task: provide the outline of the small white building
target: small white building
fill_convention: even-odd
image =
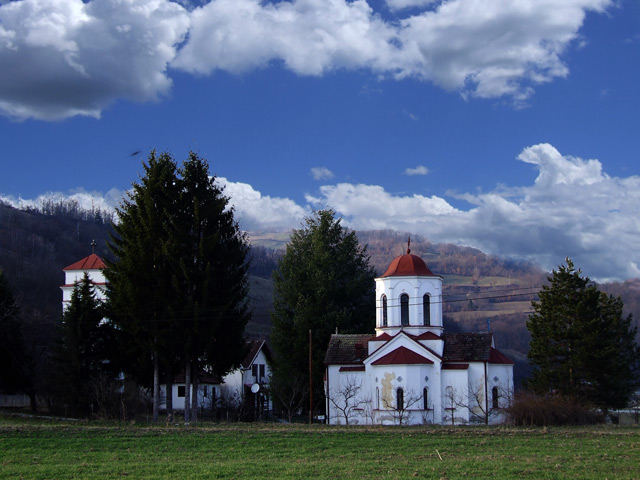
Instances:
[[[200,371],[198,389],[198,407],[205,410],[215,408],[238,410],[244,405],[244,419],[256,419],[263,418],[272,408],[271,400],[268,393],[268,381],[271,373],[269,365],[271,358],[270,350],[264,340],[247,342],[247,354],[242,362],[240,367],[227,374],[222,380],[204,371]],[[175,377],[172,390],[173,409],[177,411],[184,410],[184,403],[186,390],[184,373]],[[167,399],[166,385],[160,385],[162,399]],[[163,400],[160,405],[161,410],[166,408],[166,401]],[[191,390],[191,399],[194,391],[192,383]]]
[[[420,257],[411,254],[409,249],[406,254],[395,258],[382,276],[376,279],[376,334],[332,335],[325,358],[326,369],[325,384],[327,422],[331,424],[438,424],[496,423],[503,419],[502,409],[508,405],[513,391],[513,362],[495,348],[492,333],[444,333],[442,318],[442,277],[433,274]]]
[[[235,401],[243,404],[253,409],[249,416],[253,418],[263,418],[266,413],[272,410],[272,403],[268,391],[269,379],[271,375],[270,365],[271,359],[271,352],[265,340],[253,340],[248,343],[248,351],[239,368],[226,375],[221,386],[221,394],[224,401]]]
[[[200,371],[198,379],[197,403],[199,410],[209,410],[218,405],[218,401],[221,393],[220,379],[204,371]],[[185,376],[183,372],[182,374],[175,376],[172,388],[172,403],[174,411],[184,411],[186,393]],[[160,384],[160,391],[161,400],[158,407],[162,410],[166,409],[166,404],[167,388],[166,384]],[[191,387],[190,398],[193,398],[194,392],[194,385],[192,382]]]
[[[77,283],[81,281],[85,273],[87,273],[94,287],[94,291],[98,300],[106,301],[106,279],[103,272],[106,267],[105,262],[96,254],[94,253],[64,268],[63,271],[65,275],[65,283],[60,287],[63,294],[62,305],[63,313],[67,308],[71,299],[73,291]]]

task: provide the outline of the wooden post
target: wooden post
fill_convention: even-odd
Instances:
[[[310,328],[309,333],[309,403],[309,424],[312,424],[313,416],[313,382],[312,359],[312,331]]]

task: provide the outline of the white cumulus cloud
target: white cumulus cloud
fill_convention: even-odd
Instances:
[[[537,176],[529,185],[496,187],[493,191],[479,194],[469,193],[457,196],[471,205],[466,208],[455,207],[444,198],[434,195],[394,195],[378,185],[343,183],[321,186],[316,193],[307,195],[305,206],[291,199],[266,195],[247,184],[218,177],[217,181],[224,186],[241,228],[251,231],[281,231],[299,227],[304,217],[309,215],[313,208],[333,207],[348,226],[357,230],[394,229],[422,234],[434,242],[449,242],[477,247],[488,253],[531,259],[547,269],[555,268],[567,255],[592,278],[600,281],[617,280],[640,277],[640,183],[640,176],[614,177],[606,173],[600,160],[580,158],[563,154],[550,144],[537,144],[524,149],[516,158],[537,168]],[[124,193],[115,189],[106,194],[79,190],[70,194],[47,194],[59,198],[72,198],[85,208],[111,208],[118,204]],[[40,206],[43,196],[31,201],[0,196],[0,200],[19,206]]]
[[[312,168],[311,169],[311,173],[312,177],[316,180],[325,180],[330,179],[334,177],[334,175],[332,171],[325,167],[314,167]]]
[[[426,81],[468,97],[492,98],[509,97],[518,105],[526,103],[536,85],[569,74],[563,56],[578,37],[587,12],[604,12],[615,3],[611,0],[387,0],[387,7],[395,12],[396,19],[386,20],[380,5],[361,0],[297,0],[274,2],[255,0],[211,0],[197,5],[169,0],[19,0],[0,3],[0,113],[17,119],[32,118],[52,120],[79,115],[97,116],[114,100],[154,101],[171,89],[170,67],[198,74],[210,74],[218,70],[238,73],[276,64],[301,75],[319,76],[338,69],[367,70],[378,76],[400,79],[410,77]]]
[[[460,195],[473,206],[465,210],[455,208],[444,199],[436,196],[427,197],[419,195],[401,196],[386,192],[382,186],[343,184],[322,186],[318,195],[306,199],[313,205],[326,205],[335,209],[355,229],[379,229],[390,228],[420,233],[437,242],[450,242],[473,246],[493,254],[528,258],[548,269],[554,268],[569,255],[590,277],[602,280],[640,277],[640,216],[640,177],[615,178],[605,174],[600,161],[564,156],[548,143],[526,147],[517,159],[535,166],[539,173],[532,185],[497,188],[489,193]]]
[[[406,168],[404,172],[404,174],[409,176],[422,175],[427,175],[429,172],[428,168],[422,165],[418,165],[417,167],[413,168]]]
[[[98,117],[103,109],[118,97],[138,101],[155,100],[169,91],[172,83],[166,72],[169,62],[175,57],[177,44],[183,40],[189,28],[189,18],[186,10],[176,3],[164,0],[94,0],[86,3],[81,0],[19,0],[11,2],[0,2],[0,112],[17,119],[31,118],[54,120],[79,115]]]

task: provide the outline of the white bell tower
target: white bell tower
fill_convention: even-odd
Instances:
[[[442,312],[442,277],[432,273],[421,258],[410,253],[410,241],[409,239],[407,253],[395,258],[383,275],[375,279],[376,285],[376,335],[388,334],[394,336],[401,331],[417,336],[429,332],[439,336],[443,333]]]

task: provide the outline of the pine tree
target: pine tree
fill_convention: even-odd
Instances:
[[[548,279],[550,283],[539,294],[539,302],[533,302],[534,312],[526,322],[531,334],[531,340],[528,358],[535,367],[531,377],[527,380],[527,386],[539,393],[555,392],[576,397],[581,401],[605,409],[623,407],[639,384],[640,362],[640,351],[635,342],[636,329],[631,327],[631,316],[624,317],[622,311],[623,307],[621,299],[601,293],[580,270],[576,270],[571,260],[567,259]]]
[[[341,220],[335,218],[335,212],[329,209],[317,211],[305,220],[303,228],[293,231],[285,252],[274,275],[274,308],[271,339],[277,361],[272,375],[285,378],[295,372],[309,385],[309,331],[312,330],[314,405],[320,405],[325,353],[331,334],[337,330],[343,333],[354,333],[373,332],[375,325],[375,300],[374,270],[370,265],[366,247],[361,247],[355,233],[342,227]],[[287,384],[284,380],[278,384]]]
[[[172,230],[171,217],[175,215],[179,197],[179,187],[177,181],[177,165],[171,156],[165,152],[157,156],[155,150],[150,153],[139,183],[133,183],[133,190],[117,210],[119,222],[114,225],[115,234],[109,245],[117,261],[107,263],[105,274],[108,281],[109,316],[118,327],[121,350],[120,365],[124,372],[146,385],[151,361],[153,376],[153,420],[158,421],[160,370],[162,364],[173,363],[177,355],[174,351],[176,319],[174,276],[170,262],[178,253],[170,236]]]
[[[192,151],[180,170],[180,213],[175,217],[174,231],[181,254],[175,261],[178,295],[181,300],[180,316],[184,319],[183,330],[184,365],[194,383],[193,391],[197,391],[198,372],[204,365],[217,376],[223,376],[242,361],[245,351],[244,330],[249,316],[246,302],[248,290],[247,275],[247,240],[234,220],[233,209],[229,207],[229,200],[215,183],[215,177],[210,177],[207,163]],[[195,418],[196,408],[185,406],[185,421]],[[192,407],[197,407],[196,396],[192,396]],[[185,385],[186,393],[190,392],[189,385]]]

